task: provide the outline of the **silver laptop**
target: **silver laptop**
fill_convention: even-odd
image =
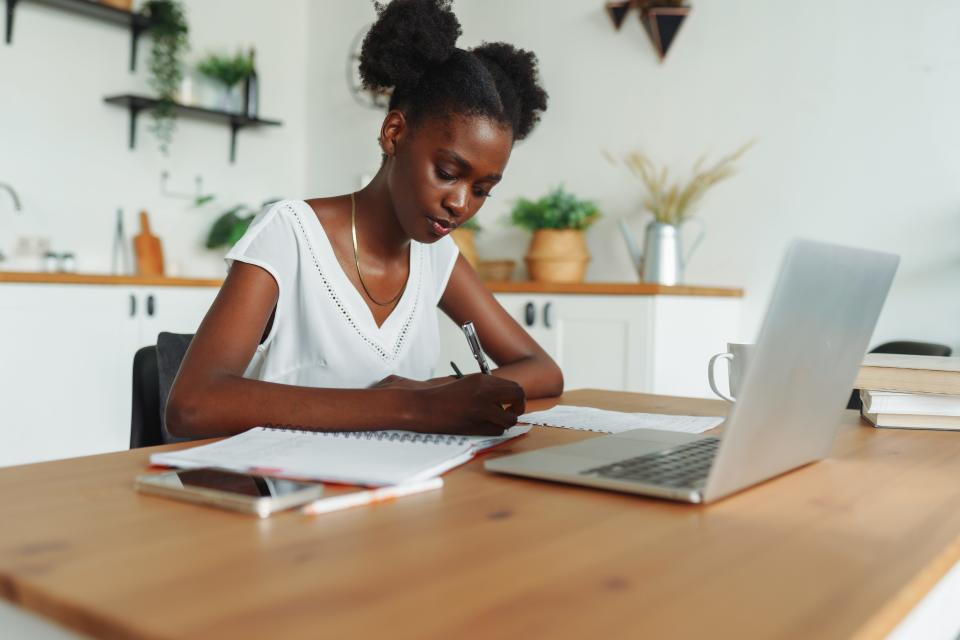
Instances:
[[[726,421],[722,438],[643,429],[488,460],[484,466],[491,471],[697,503],[711,502],[788,471],[828,456],[847,400],[899,262],[899,256],[796,239],[788,249],[739,396]]]

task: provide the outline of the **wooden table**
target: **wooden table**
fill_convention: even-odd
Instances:
[[[131,481],[144,469],[150,449],[0,469],[0,491],[6,498],[0,538],[0,597],[80,631],[106,638],[271,638],[424,637],[869,638],[884,636],[960,557],[960,439],[957,433],[878,430],[862,426],[850,411],[831,458],[710,506],[700,507],[485,473],[479,460],[450,473],[443,491],[404,498],[397,502],[312,517],[293,512],[264,520],[134,493]],[[721,402],[590,391],[567,393],[563,401],[619,409],[709,415],[725,411]],[[538,427],[496,454],[528,450],[593,435]]]

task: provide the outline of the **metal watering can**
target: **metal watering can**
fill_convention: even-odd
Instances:
[[[683,256],[681,238],[681,226],[653,221],[645,227],[644,246],[642,252],[626,223],[621,219],[618,224],[632,258],[640,276],[640,281],[668,285],[682,283],[684,270],[687,263],[704,238],[705,232],[702,225],[698,236],[684,256]],[[688,220],[688,222],[700,222],[696,220]]]

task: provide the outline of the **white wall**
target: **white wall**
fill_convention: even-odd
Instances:
[[[464,27],[463,46],[501,39],[535,50],[552,103],[539,129],[515,150],[506,178],[479,216],[485,231],[479,245],[486,257],[522,258],[528,237],[501,222],[517,195],[536,196],[561,180],[577,193],[598,199],[606,217],[588,234],[594,258],[588,278],[626,282],[636,277],[613,222],[624,215],[639,235],[645,220],[639,209],[640,187],[625,170],[608,165],[600,152],[639,148],[681,173],[702,153],[720,154],[756,138],[737,176],[708,194],[699,213],[710,233],[688,268],[688,282],[745,287],[747,293],[742,338],[749,339],[760,321],[778,259],[789,238],[803,236],[896,251],[904,258],[874,341],[901,337],[938,341],[960,347],[960,124],[955,116],[960,97],[960,5],[947,0],[926,0],[908,5],[890,0],[844,0],[816,7],[790,0],[697,0],[665,64],[660,64],[634,15],[615,33],[599,0],[458,0],[455,7]],[[145,89],[146,41],[137,75],[127,72],[128,34],[122,29],[27,2],[19,4],[14,45],[0,47],[0,180],[15,184],[28,211],[16,218],[0,193],[0,249],[8,252],[15,234],[49,233],[56,249],[76,251],[82,271],[108,269],[114,210],[125,207],[131,233],[137,208],[148,208],[171,261],[186,275],[222,274],[221,256],[200,246],[216,211],[200,212],[158,194],[159,171],[170,169],[175,187],[190,189],[194,174],[203,174],[207,187],[231,202],[340,193],[354,188],[361,174],[374,171],[380,159],[375,140],[381,115],[356,105],[346,91],[344,73],[350,39],[375,16],[370,3],[356,0],[324,1],[189,0],[194,58],[211,49],[256,44],[263,86],[262,114],[284,120],[282,128],[240,132],[237,165],[227,163],[228,130],[205,122],[181,120],[170,158],[160,156],[143,118],[136,151],[127,151],[127,113],[101,102],[103,95]]]
[[[187,60],[195,61],[210,50],[234,51],[237,47],[255,45],[262,87],[261,114],[284,121],[283,127],[239,132],[237,163],[228,162],[229,128],[225,125],[180,118],[169,157],[160,155],[146,115],[140,117],[137,148],[131,152],[127,147],[128,117],[125,110],[103,103],[106,95],[146,91],[148,39],[141,41],[137,74],[129,73],[129,30],[26,1],[18,4],[13,45],[0,44],[0,182],[9,182],[20,192],[25,214],[15,217],[6,195],[0,192],[0,249],[9,255],[16,236],[27,234],[49,235],[54,250],[76,252],[79,271],[108,272],[116,208],[125,208],[128,234],[136,233],[136,212],[143,207],[150,213],[155,232],[161,237],[170,269],[190,276],[223,275],[222,254],[202,248],[207,230],[219,211],[191,209],[186,201],[160,197],[159,176],[163,169],[170,171],[173,189],[192,191],[194,175],[202,174],[206,188],[227,201],[257,204],[271,196],[302,192],[305,179],[307,46],[306,0],[286,0],[282,5],[246,0],[190,0],[186,1],[193,48]]]
[[[614,31],[599,0],[457,0],[455,8],[464,28],[463,47],[487,40],[505,40],[536,51],[551,102],[540,128],[516,149],[504,181],[478,218],[486,228],[479,245],[485,257],[522,258],[527,236],[499,222],[515,197],[537,195],[561,180],[579,194],[597,199],[607,217],[590,232],[590,279],[624,281],[637,278],[613,222],[624,215],[639,235],[645,221],[639,209],[640,187],[624,170],[608,165],[601,150],[620,152],[636,148],[683,173],[701,153],[720,154],[756,139],[737,176],[708,194],[699,212],[709,234],[688,269],[688,282],[745,287],[747,292],[742,338],[751,339],[762,315],[780,256],[790,237],[801,236],[897,252],[904,260],[873,341],[902,338],[940,341],[960,349],[960,179],[960,4],[947,0],[840,0],[828,4],[777,0],[691,0],[694,10],[662,66],[633,13],[619,33]],[[353,106],[343,90],[342,68],[350,35],[374,14],[364,2],[311,7],[311,77],[324,80],[311,86],[311,119],[308,189],[319,194],[352,189],[359,173],[376,168],[378,115]]]

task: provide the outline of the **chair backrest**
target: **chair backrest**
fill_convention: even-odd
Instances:
[[[159,405],[159,387],[157,349],[155,345],[140,348],[135,354],[133,364],[133,382],[132,409],[130,435],[130,449],[163,444]]]
[[[185,439],[172,437],[165,428],[164,417],[166,402],[176,375],[193,335],[162,332],[158,335],[157,344],[141,348],[135,354],[133,366],[133,395],[130,438],[130,449],[181,441]]]
[[[946,345],[931,343],[911,341],[894,341],[879,345],[870,351],[874,353],[901,354],[950,357],[952,353],[952,349]]]

